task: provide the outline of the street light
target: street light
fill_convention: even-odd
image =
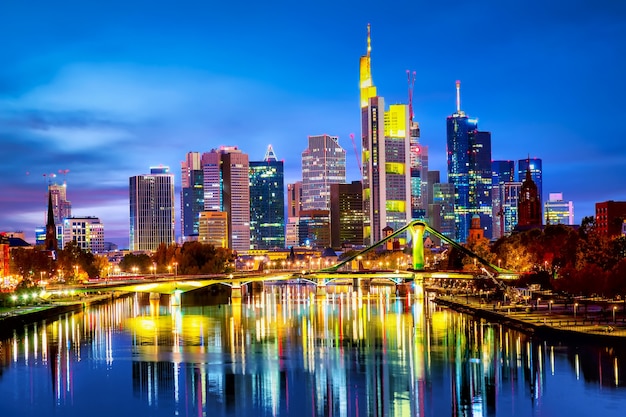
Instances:
[[[576,320],[576,315],[577,311],[578,303],[574,303],[574,317]]]
[[[553,301],[554,300],[550,300],[549,305],[549,313],[551,314],[552,307]]]
[[[177,276],[177,272],[178,262],[174,262],[173,265],[174,263],[175,271],[175,276]]]
[[[617,306],[614,306],[613,309],[613,322],[616,323],[616,312]]]

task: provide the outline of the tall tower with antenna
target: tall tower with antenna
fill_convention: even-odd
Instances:
[[[491,133],[478,131],[478,120],[469,118],[461,108],[460,93],[460,81],[456,81],[456,111],[447,118],[447,162],[448,182],[454,185],[455,189],[454,211],[455,215],[455,236],[449,236],[460,242],[467,242],[472,217],[477,214],[481,219],[480,223],[484,229],[484,237],[492,238],[491,159]]]

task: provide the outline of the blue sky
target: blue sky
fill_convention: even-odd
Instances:
[[[594,213],[595,201],[626,200],[626,124],[623,117],[626,86],[626,2],[585,0],[436,2],[426,1],[300,1],[239,2],[111,0],[106,2],[7,0],[0,3],[0,208],[0,230],[23,230],[31,238],[35,227],[44,223],[47,174],[69,169],[66,178],[74,215],[97,216],[105,223],[105,238],[127,247],[128,225],[128,177],[148,172],[150,165],[169,165],[179,186],[180,163],[188,151],[206,151],[221,145],[237,145],[254,160],[261,160],[269,143],[284,162],[288,183],[300,179],[300,153],[306,148],[308,135],[326,133],[338,136],[347,153],[348,181],[359,178],[349,133],[360,136],[358,62],[366,47],[366,24],[372,24],[372,71],[375,84],[387,103],[407,102],[406,70],[416,71],[414,110],[422,132],[421,143],[430,147],[430,167],[445,173],[445,118],[455,110],[455,79],[462,82],[461,108],[479,121],[479,129],[492,132],[492,159],[521,159],[529,156],[543,158],[543,193],[560,192],[575,205],[575,221]]]

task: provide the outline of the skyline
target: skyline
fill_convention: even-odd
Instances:
[[[618,139],[626,136],[626,127],[618,121],[626,86],[621,80],[626,68],[626,4],[599,5],[590,1],[525,2],[513,6],[490,0],[456,5],[453,14],[448,5],[394,1],[383,9],[374,1],[332,3],[324,0],[309,6],[280,1],[271,4],[222,5],[217,9],[196,1],[182,1],[171,7],[162,2],[112,2],[97,7],[74,1],[62,1],[49,10],[36,7],[36,1],[0,5],[0,36],[10,41],[0,55],[0,137],[4,162],[0,168],[0,231],[23,230],[30,241],[45,220],[47,175],[65,169],[73,216],[98,216],[105,226],[105,239],[127,248],[129,223],[129,177],[149,173],[150,166],[167,165],[175,175],[178,234],[180,221],[180,163],[189,151],[205,152],[223,145],[236,145],[254,161],[262,160],[269,143],[285,163],[285,184],[301,179],[301,153],[307,146],[308,136],[323,134],[336,135],[347,154],[347,183],[360,178],[349,133],[360,138],[359,59],[366,51],[366,26],[372,24],[372,78],[386,104],[407,103],[406,70],[417,71],[412,108],[421,129],[420,143],[429,147],[429,169],[441,171],[442,181],[446,180],[446,118],[456,110],[455,80],[461,80],[461,109],[479,121],[479,128],[492,134],[492,160],[538,157],[543,161],[543,197],[558,192],[574,203],[575,222],[594,214],[594,202],[626,199],[620,186],[626,179],[626,144]]]

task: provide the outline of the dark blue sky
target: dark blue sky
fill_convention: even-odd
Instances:
[[[206,151],[221,145],[237,145],[254,160],[261,160],[269,143],[284,161],[288,183],[300,179],[300,154],[307,146],[307,135],[326,133],[338,136],[348,155],[348,181],[359,178],[349,133],[359,135],[358,62],[366,47],[366,24],[372,24],[372,70],[375,84],[387,103],[407,102],[406,69],[417,72],[414,96],[415,117],[421,123],[422,143],[430,147],[430,167],[445,172],[445,118],[455,110],[455,80],[462,80],[461,108],[479,120],[479,129],[492,132],[493,159],[521,159],[529,156],[543,158],[544,193],[563,192],[565,199],[574,201],[576,221],[593,214],[595,201],[626,200],[626,124],[623,116],[626,81],[626,1],[481,1],[463,2],[391,1],[239,2],[110,0],[106,2],[7,0],[0,3],[0,221],[0,230],[24,230],[29,238],[44,221],[46,182],[44,175],[67,169],[68,194],[75,215],[99,216],[105,224],[106,238],[126,246],[128,233],[128,177],[149,172],[149,165],[169,165],[180,183],[180,162],[188,151]]]

